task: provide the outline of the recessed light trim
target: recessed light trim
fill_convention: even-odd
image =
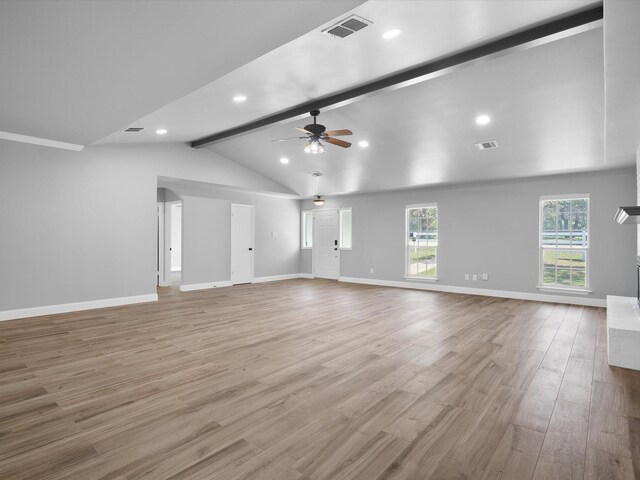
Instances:
[[[475,120],[476,124],[481,125],[486,125],[490,123],[491,119],[488,115],[484,114],[480,114],[482,115],[478,115]]]
[[[383,33],[382,38],[386,40],[394,38],[400,35],[402,30],[398,29],[392,29]]]
[[[289,159],[286,157],[281,157],[280,159],[280,163],[284,164],[288,164],[289,163]]]
[[[233,97],[233,101],[237,103],[241,103],[247,100],[247,96],[245,95],[237,95]]]
[[[168,133],[167,129],[166,129],[160,128],[162,129],[157,129],[156,132],[157,135],[164,135]]]
[[[359,147],[363,148],[367,148],[369,146],[369,142],[365,140],[363,140],[358,143]]]

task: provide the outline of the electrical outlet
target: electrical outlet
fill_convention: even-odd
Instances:
[[[468,281],[470,279],[470,275],[467,273],[465,273],[464,278],[464,279]]]
[[[473,274],[472,276],[472,280],[475,281],[477,281],[478,277],[476,274]]]
[[[483,273],[482,275],[482,279],[483,281],[487,281],[489,277],[488,273]]]
[[[373,274],[374,272],[374,268],[370,268],[370,274]]]

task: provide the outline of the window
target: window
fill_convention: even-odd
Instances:
[[[312,211],[303,211],[301,214],[301,243],[303,249],[308,249],[312,248],[313,231],[312,227],[313,223]]]
[[[340,249],[352,249],[352,208],[344,208],[340,210]]]
[[[571,289],[587,289],[589,285],[588,268],[589,242],[588,234],[589,228],[589,195],[574,195],[559,197],[542,197],[540,203],[540,286]]]
[[[438,218],[437,204],[425,204],[421,205],[408,206],[406,209],[406,233],[405,237],[406,247],[406,277],[429,279],[436,279],[437,275]]]

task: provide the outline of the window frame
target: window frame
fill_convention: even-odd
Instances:
[[[539,197],[538,240],[538,252],[539,256],[538,265],[538,283],[537,288],[543,291],[572,293],[585,295],[591,293],[590,287],[591,277],[590,271],[591,259],[591,245],[592,241],[591,234],[591,201],[590,194],[586,193],[576,194],[544,195]],[[543,246],[544,219],[544,202],[552,201],[571,200],[580,200],[585,198],[587,201],[586,216],[587,214],[587,243],[586,247],[577,249],[576,251],[585,251],[585,286],[555,285],[544,284],[544,250],[553,251],[572,250],[570,246],[566,248]]]
[[[422,203],[418,204],[406,205],[404,209],[404,221],[405,223],[403,235],[404,257],[404,267],[405,273],[404,278],[408,280],[415,280],[429,282],[436,282],[439,280],[438,276],[439,272],[438,259],[438,252],[440,240],[440,236],[439,232],[440,228],[439,211],[437,202],[429,202],[427,203]],[[429,277],[414,275],[410,274],[409,269],[410,269],[409,262],[409,246],[407,242],[409,232],[408,213],[409,209],[416,209],[419,208],[435,208],[438,221],[438,236],[437,238],[438,242],[435,247],[436,271],[436,277]]]
[[[300,230],[301,240],[301,250],[311,250],[313,247],[313,210],[302,210],[301,213],[301,226]],[[309,246],[305,246],[305,237],[306,233],[305,224],[305,216],[308,215],[310,219],[312,227],[311,233],[311,237],[309,240]]]
[[[340,250],[353,250],[353,207],[340,207],[339,210],[339,246]],[[348,248],[343,246],[343,233],[342,212],[345,211],[350,211],[350,235],[351,244]]]

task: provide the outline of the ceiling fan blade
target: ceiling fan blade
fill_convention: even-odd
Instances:
[[[290,137],[288,138],[278,139],[270,141],[273,143],[274,142],[278,142],[291,140],[296,139],[305,139],[309,137]]]
[[[325,141],[332,144],[339,146],[343,148],[349,148],[351,145],[351,143],[341,140],[329,137],[325,137],[324,140]]]
[[[351,131],[347,129],[343,129],[341,130],[335,130],[326,132],[324,133],[328,136],[339,136],[352,135],[352,131]]]
[[[303,128],[299,127],[294,127],[295,129],[307,134],[312,135],[313,135],[313,132],[311,132]]]

